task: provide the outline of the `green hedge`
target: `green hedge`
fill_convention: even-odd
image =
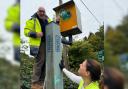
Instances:
[[[0,59],[0,89],[20,89],[20,75],[19,77],[20,73],[19,70],[19,66],[15,66],[11,64],[4,59]]]

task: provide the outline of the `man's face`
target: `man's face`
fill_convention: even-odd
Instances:
[[[45,16],[45,9],[42,7],[41,6],[38,10],[37,15],[38,13],[39,18],[43,19]]]

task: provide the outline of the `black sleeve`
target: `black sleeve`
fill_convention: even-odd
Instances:
[[[29,38],[30,37],[36,38],[37,36],[36,37],[36,32],[29,32],[28,36],[29,34]]]
[[[12,27],[12,31],[20,34],[20,25],[16,24],[15,23]]]

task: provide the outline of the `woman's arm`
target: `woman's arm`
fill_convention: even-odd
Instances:
[[[66,76],[74,82],[78,84],[79,84],[82,79],[82,77],[78,76],[73,73],[69,71],[65,68],[63,68],[63,72],[64,72]]]

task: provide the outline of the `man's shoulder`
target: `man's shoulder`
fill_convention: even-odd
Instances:
[[[28,19],[27,22],[32,21],[32,22],[37,19],[33,17],[32,17]]]
[[[32,17],[28,20],[35,20],[37,18]]]
[[[28,23],[34,24],[34,18],[31,18],[25,21],[27,22],[25,23],[30,24]]]
[[[35,20],[37,17],[37,13],[34,13],[30,18],[29,20]]]

